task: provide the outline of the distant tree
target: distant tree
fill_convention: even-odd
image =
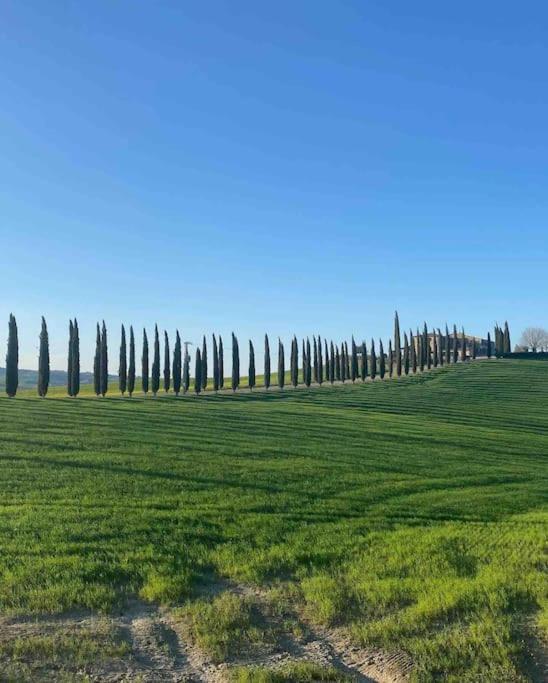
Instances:
[[[164,382],[164,390],[167,394],[169,391],[171,383],[171,370],[170,353],[169,340],[168,336],[167,331],[164,331],[164,368],[163,372]]]
[[[222,338],[219,334],[219,346],[218,350],[219,366],[219,388],[222,389],[224,388],[224,354]]]
[[[446,364],[450,364],[452,360],[451,347],[451,339],[449,331],[447,324],[446,323],[445,332],[445,360]]]
[[[416,341],[411,330],[410,329],[409,336],[409,343],[410,363],[413,374],[416,374],[417,370],[417,360]]]
[[[279,338],[278,349],[278,371],[277,375],[278,385],[280,389],[284,389],[285,379],[285,361],[284,346]]]
[[[255,363],[255,358],[254,347],[252,342],[250,339],[249,344],[249,364],[248,381],[248,385],[251,392],[255,385],[256,380]]]
[[[405,375],[409,375],[410,365],[410,351],[408,338],[406,333],[404,333],[404,340],[403,363],[403,368]]]
[[[429,371],[432,364],[432,351],[426,322],[425,321],[423,331],[423,345],[424,363]]]
[[[423,335],[419,333],[419,329],[417,327],[416,334],[417,354],[419,361],[420,372],[423,372],[425,368],[424,340]]]
[[[392,341],[393,340],[389,339],[388,352],[388,368],[389,376],[391,379],[393,375],[394,365],[394,354],[392,345]]]
[[[103,319],[101,334],[101,354],[100,365],[101,387],[101,395],[104,397],[108,391],[108,352],[107,329]]]
[[[433,330],[432,333],[432,346],[433,344],[432,353],[432,358],[434,367],[437,367],[439,362],[438,349],[437,336],[435,330]]]
[[[180,394],[182,379],[182,348],[180,336],[178,330],[176,330],[176,337],[173,352],[173,363],[172,367],[173,381],[173,389],[176,396]]]
[[[202,390],[203,383],[202,380],[202,376],[203,362],[201,357],[201,353],[199,348],[196,349],[195,364],[194,391],[198,395]]]
[[[382,340],[379,340],[379,375],[381,379],[384,379],[386,370],[385,363],[385,356],[384,351],[383,344]]]
[[[396,365],[396,373],[399,378],[402,373],[401,343],[401,338],[399,321],[399,317],[397,311],[395,312],[394,333],[394,350]]]
[[[304,381],[307,387],[310,387],[312,379],[312,375],[311,352],[311,345],[309,340],[307,337],[306,346],[306,373]]]
[[[208,360],[206,338],[204,334],[203,338],[201,355],[202,369],[201,377],[202,383],[202,389],[205,391],[207,387],[208,379]]]
[[[370,360],[370,376],[373,381],[376,377],[377,371],[377,356],[376,356],[374,340],[372,339],[371,343]]]
[[[72,352],[72,386],[73,396],[78,396],[80,389],[80,348],[79,327],[76,317],[73,323]]]
[[[143,335],[142,358],[142,389],[145,394],[147,394],[149,389],[149,351],[147,334],[145,329],[143,329]]]
[[[183,391],[186,395],[190,387],[190,356],[185,347],[185,351],[183,359],[182,384]]]
[[[160,352],[159,337],[157,325],[155,325],[155,333],[153,351],[153,359],[151,377],[151,387],[153,395],[156,396],[159,389],[160,383]]]
[[[119,357],[119,389],[122,395],[124,395],[127,387],[127,358],[126,337],[124,325],[122,323],[121,330],[121,339]]]
[[[128,369],[127,388],[129,396],[131,397],[135,389],[136,369],[135,346],[135,341],[133,328],[134,327],[130,326],[129,345],[129,360]]]
[[[454,325],[453,336],[453,363],[457,363],[458,361],[458,338],[456,325]]]
[[[511,343],[509,327],[508,323],[506,320],[505,324],[503,336],[503,349],[504,353],[510,353],[511,351]]]
[[[347,367],[345,351],[345,346],[344,342],[341,342],[340,351],[341,378],[340,379],[344,383],[348,377],[346,370],[347,370]]]
[[[465,334],[464,328],[462,328],[461,343],[461,361],[464,362],[467,360],[467,342]]]
[[[218,347],[216,339],[215,334],[212,335],[213,369],[213,388],[216,393],[220,387],[219,378],[219,364]]]
[[[38,380],[38,395],[41,397],[45,397],[48,391],[50,378],[50,365],[49,342],[49,336],[45,319],[42,315],[41,330],[39,340]]]
[[[7,348],[5,382],[5,389],[6,393],[10,398],[16,395],[18,387],[18,370],[19,356],[18,333],[16,318],[10,313],[9,322],[8,343]]]
[[[268,336],[269,335],[265,334],[264,345],[264,385],[266,390],[268,390],[270,386],[271,380],[271,366],[270,349]]]
[[[93,368],[94,382],[94,391],[97,397],[101,392],[101,333],[99,323],[97,323],[96,332],[96,346],[95,351]]]
[[[291,383],[295,388],[298,384],[298,345],[296,337],[294,336],[291,344],[290,357],[290,377]]]
[[[313,337],[312,349],[313,357],[313,378],[314,382],[319,384],[318,377],[318,354],[317,343],[315,335]]]
[[[539,327],[527,327],[523,332],[520,341],[520,346],[527,350],[532,352],[543,351],[548,347],[548,332],[546,329]]]
[[[307,369],[306,364],[307,366],[307,361],[306,350],[305,341],[303,338],[302,343],[302,356],[301,354],[302,362],[302,383],[304,384],[306,383]]]
[[[234,393],[238,389],[240,381],[240,371],[239,348],[238,341],[233,332],[232,335],[232,389]]]
[[[347,342],[345,341],[343,345],[344,345],[344,356],[346,368],[346,378],[349,379],[351,378],[351,359],[349,351]]]
[[[336,379],[337,373],[337,359],[333,341],[330,341],[330,369],[329,380],[332,385]]]
[[[69,332],[68,353],[67,376],[67,393],[69,396],[73,396],[72,388],[73,374],[72,364],[73,360],[73,323],[71,319],[69,322]]]
[[[330,380],[331,366],[331,362],[327,340],[324,339],[324,354],[325,376],[325,381],[329,382]]]
[[[358,360],[357,347],[353,336],[352,335],[351,346],[351,358],[350,377],[353,383],[354,383],[358,376]]]
[[[441,366],[445,365],[444,364],[443,351],[443,336],[440,329],[438,327],[438,344],[437,342],[438,350],[438,364]]]
[[[317,380],[320,386],[323,384],[324,378],[324,365],[322,347],[322,340],[320,336],[318,336],[318,378]]]
[[[341,358],[338,345],[336,345],[335,348],[335,378],[337,381],[341,381],[342,377],[342,367]]]
[[[368,376],[368,355],[366,343],[364,340],[362,344],[361,363],[361,378],[364,382]]]
[[[488,332],[487,337],[487,357],[490,359],[492,356],[492,345],[490,332]]]

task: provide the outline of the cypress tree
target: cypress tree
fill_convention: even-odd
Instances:
[[[143,329],[143,335],[142,358],[142,389],[145,395],[149,392],[149,351],[147,334],[145,329]]]
[[[224,354],[222,338],[223,337],[219,336],[218,363],[219,361],[219,388],[222,389],[224,388]]]
[[[108,352],[107,329],[103,319],[101,335],[101,351],[100,366],[101,388],[101,395],[104,397],[108,391]]]
[[[472,360],[475,360],[476,358],[476,341],[475,337],[472,337],[471,348],[471,356]]]
[[[201,358],[202,366],[201,378],[202,380],[202,389],[205,391],[207,387],[208,377],[208,362],[207,349],[206,338],[204,334],[203,338]]]
[[[376,377],[377,367],[377,359],[375,349],[374,341],[373,338],[371,343],[370,362],[370,376],[373,381]]]
[[[168,336],[167,331],[164,331],[164,368],[163,372],[164,384],[164,390],[167,394],[169,391],[171,383],[171,370],[169,340]]]
[[[434,367],[437,367],[439,358],[438,357],[438,351],[437,336],[435,330],[433,330],[432,334],[432,338],[433,350],[432,348],[433,363]]]
[[[396,363],[396,373],[399,378],[402,373],[401,343],[400,327],[399,322],[399,317],[397,311],[395,312],[394,331],[394,351]]]
[[[239,347],[238,342],[236,336],[232,332],[232,389],[234,393],[238,389],[240,381],[240,370],[239,351]]]
[[[194,391],[197,395],[201,392],[202,388],[202,377],[201,377],[203,365],[200,349],[198,347],[196,351],[195,364]]]
[[[316,338],[317,337],[313,336],[313,361],[314,375],[314,379],[315,383],[319,384],[319,380],[318,357],[318,350]]]
[[[318,382],[320,386],[323,384],[324,378],[324,366],[322,346],[322,341],[320,336],[318,336]]]
[[[190,356],[185,347],[185,352],[183,360],[182,383],[183,392],[186,394],[190,387]]]
[[[250,339],[249,344],[249,364],[248,381],[248,385],[251,392],[255,385],[256,380],[255,365],[255,356],[254,347],[252,342]]]
[[[47,396],[50,378],[50,366],[49,343],[49,336],[45,319],[42,315],[41,330],[39,340],[38,380],[38,396],[43,397]]]
[[[381,379],[384,379],[385,375],[385,358],[383,344],[382,340],[379,340],[379,375]]]
[[[438,327],[438,362],[440,366],[444,366],[443,349],[443,336],[440,329]]]
[[[73,338],[72,361],[72,384],[73,396],[78,396],[80,389],[80,351],[79,328],[77,321],[75,317],[73,325]]]
[[[280,389],[284,389],[285,379],[285,363],[284,346],[279,338],[278,351],[278,373],[277,375],[278,385]]]
[[[72,366],[73,356],[73,323],[71,319],[69,322],[69,331],[68,354],[67,377],[67,393],[69,396],[73,396],[72,384],[73,378],[73,370]]]
[[[218,348],[216,338],[214,333],[212,336],[213,362],[213,388],[216,393],[219,388],[219,365]]]
[[[340,365],[341,369],[340,374],[341,374],[340,378],[343,383],[347,380],[347,374],[346,370],[347,368],[345,352],[345,347],[344,342],[341,342],[340,349]]]
[[[453,340],[453,363],[457,363],[458,359],[458,338],[456,325],[454,325]]]
[[[127,387],[127,360],[126,337],[124,325],[122,323],[121,330],[121,340],[119,358],[119,389],[122,395],[124,395]]]
[[[354,338],[352,335],[351,346],[351,374],[350,376],[353,384],[358,376],[358,360],[357,349]]]
[[[423,340],[423,336],[419,333],[419,329],[417,327],[416,334],[417,354],[419,362],[419,367],[421,372],[423,372],[425,367],[424,363],[424,359],[425,359],[423,346],[424,346]]]
[[[430,370],[432,365],[432,351],[426,323],[425,321],[423,331],[423,344],[424,362],[428,370]]]
[[[506,353],[510,353],[511,351],[511,343],[509,327],[508,323],[506,320],[505,324],[503,336],[504,344],[503,352]]]
[[[335,356],[336,360],[335,373],[335,377],[337,381],[341,381],[342,377],[342,369],[341,356],[339,350],[339,348],[336,344],[335,349]]]
[[[10,314],[8,340],[6,360],[5,391],[10,398],[16,395],[18,387],[18,364],[19,360],[18,333],[16,320],[12,313]]]
[[[101,392],[101,376],[100,372],[101,362],[101,335],[100,330],[99,323],[97,323],[96,334],[96,345],[93,368],[94,382],[94,391],[97,397]]]
[[[467,343],[464,328],[462,328],[461,345],[461,361],[464,362],[467,360]]]
[[[366,343],[364,340],[362,343],[361,370],[361,377],[362,381],[366,380],[369,374],[368,369],[368,355]]]
[[[335,353],[334,346],[333,342],[331,340],[330,347],[330,369],[329,380],[332,385],[335,380],[337,372],[337,361]]]
[[[153,395],[156,396],[159,389],[160,383],[160,352],[159,337],[157,325],[155,325],[155,333],[153,351],[153,358],[151,374],[151,387]]]
[[[325,374],[325,381],[329,382],[330,380],[331,366],[331,362],[328,345],[326,340],[324,340],[324,352]]]
[[[350,380],[351,374],[351,360],[350,355],[348,349],[348,345],[346,341],[344,343],[344,355],[346,367],[346,378]]]
[[[410,351],[408,338],[406,333],[404,333],[404,341],[403,364],[403,369],[406,376],[409,374],[410,366]]]
[[[452,359],[451,356],[451,340],[448,327],[446,323],[445,338],[445,360],[446,364],[450,364]]]
[[[290,358],[290,375],[291,383],[295,388],[298,384],[298,346],[297,341],[294,335],[291,345]]]
[[[131,397],[133,393],[135,388],[136,370],[135,347],[135,341],[133,328],[134,327],[130,326],[129,345],[129,353],[128,376],[127,388],[129,396]]]
[[[307,367],[306,369],[307,360],[305,344],[304,338],[302,341],[302,383],[306,385]]]
[[[265,334],[264,345],[264,385],[266,390],[268,390],[270,386],[271,378],[271,366],[270,349],[268,336],[269,335]]]
[[[392,341],[393,340],[389,339],[388,356],[388,366],[389,376],[391,379],[393,375],[394,355],[394,354],[392,346]]]
[[[310,387],[312,379],[311,355],[311,347],[309,339],[307,337],[306,348],[306,370],[305,383],[307,387]]]
[[[178,396],[180,392],[182,379],[182,349],[180,336],[178,330],[176,330],[176,337],[173,352],[173,389],[176,396]]]
[[[410,329],[409,336],[409,348],[411,369],[414,375],[417,371],[417,360],[416,345],[416,341],[411,330]]]
[[[490,359],[492,357],[491,340],[490,332],[488,332],[487,339],[487,357]]]

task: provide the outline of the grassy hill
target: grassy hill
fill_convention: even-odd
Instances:
[[[37,370],[19,369],[19,390],[36,391],[38,375]],[[62,388],[67,386],[67,372],[59,370],[52,370],[50,374],[50,387],[55,388]],[[81,372],[81,384],[92,386],[93,380],[93,374],[89,372]],[[5,386],[5,368],[0,368],[0,391],[4,392]]]
[[[234,639],[259,638],[266,628],[261,620],[249,626],[238,586],[260,591],[272,614],[283,615],[283,628],[296,633],[302,623],[346,630],[357,647],[404,653],[412,662],[416,681],[503,681],[542,680],[537,657],[547,633],[546,559],[548,480],[548,364],[525,361],[488,361],[459,365],[399,380],[286,392],[174,397],[41,400],[30,395],[0,399],[0,608],[4,614],[38,614],[84,608],[108,613],[131,598],[166,604],[200,648],[221,659],[227,657]]]

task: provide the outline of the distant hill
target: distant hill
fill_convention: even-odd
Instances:
[[[38,372],[35,370],[19,369],[19,389],[31,389],[37,387],[37,382]],[[66,386],[67,382],[67,371],[53,370],[50,373],[50,387]],[[80,379],[82,385],[93,383],[93,374],[89,372],[81,372]],[[0,368],[0,389],[5,389],[5,368]]]

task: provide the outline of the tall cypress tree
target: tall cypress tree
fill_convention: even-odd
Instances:
[[[222,338],[219,334],[219,346],[218,350],[219,368],[219,388],[222,389],[224,388],[224,354]]]
[[[254,348],[253,344],[251,340],[249,340],[249,362],[248,381],[248,385],[251,392],[255,386],[256,381],[255,362],[255,355]]]
[[[346,371],[346,375],[347,379],[350,379],[351,375],[351,354],[349,353],[348,346],[347,342],[345,340],[344,345],[345,353]]]
[[[490,332],[488,332],[487,339],[487,357],[490,359],[492,356],[491,339]]]
[[[350,367],[351,372],[350,377],[353,384],[358,376],[358,360],[357,349],[354,338],[352,335],[351,346],[351,369]]]
[[[196,351],[195,364],[194,391],[197,395],[201,392],[203,384],[202,380],[202,376],[203,362],[201,357],[201,353],[198,347]]]
[[[234,392],[238,389],[240,381],[240,369],[239,348],[238,341],[233,332],[232,335],[232,391]]]
[[[396,365],[396,373],[399,378],[402,373],[401,343],[401,338],[399,321],[399,317],[397,311],[395,312],[394,331],[394,350]]]
[[[416,339],[417,353],[420,371],[423,372],[425,367],[424,362],[424,353],[423,346],[424,346],[422,333],[421,335],[417,327],[416,334]]]
[[[461,343],[461,361],[464,362],[467,360],[467,342],[465,334],[464,328],[462,328]]]
[[[149,392],[149,353],[148,340],[146,330],[147,329],[143,329],[143,335],[142,358],[142,389],[145,395]]]
[[[67,375],[67,392],[68,396],[73,396],[72,384],[73,380],[73,370],[72,366],[73,358],[73,323],[71,319],[69,322],[69,333],[68,352]]]
[[[335,380],[337,373],[337,360],[333,342],[332,340],[330,343],[330,369],[329,380],[332,385]]]
[[[319,379],[318,356],[318,351],[316,338],[317,337],[313,336],[313,358],[314,380],[315,383],[319,384]]]
[[[216,338],[214,333],[212,336],[213,362],[213,388],[216,393],[219,388],[219,365],[218,348]]]
[[[183,359],[182,384],[183,391],[186,395],[190,387],[190,356],[185,347],[185,351]]]
[[[285,361],[284,346],[279,338],[278,351],[278,371],[277,375],[278,385],[280,389],[284,389],[285,379]]]
[[[379,340],[379,375],[381,379],[384,379],[386,370],[385,365],[385,356],[384,351],[383,344],[382,340]]]
[[[458,359],[458,338],[456,325],[454,325],[453,338],[453,363],[457,363]]]
[[[10,398],[16,395],[18,387],[18,364],[19,360],[18,333],[16,320],[12,313],[10,314],[8,340],[6,360],[5,391]]]
[[[341,356],[340,354],[338,345],[336,345],[335,348],[335,358],[336,362],[335,367],[335,378],[338,382],[342,380],[342,369]]]
[[[42,315],[41,330],[39,340],[38,380],[38,396],[43,397],[47,396],[50,378],[50,365],[49,342],[49,336],[45,319]]]
[[[159,337],[157,325],[155,325],[155,333],[153,349],[153,359],[151,373],[151,387],[153,395],[156,396],[159,389],[160,383],[160,350]]]
[[[135,341],[133,328],[134,327],[130,326],[129,345],[129,354],[128,375],[127,388],[129,396],[131,397],[135,389],[136,369],[135,346]]]
[[[506,320],[505,324],[503,336],[504,343],[504,347],[503,349],[504,353],[510,353],[511,351],[511,343],[509,327],[508,323]]]
[[[410,363],[413,374],[416,374],[417,370],[417,361],[416,342],[411,329],[409,332],[409,343]]]
[[[341,342],[340,351],[340,378],[343,383],[347,380],[347,374],[346,370],[347,368],[345,352],[345,347],[344,342]]]
[[[445,365],[444,364],[443,351],[443,336],[441,331],[438,327],[438,364],[441,366]]]
[[[271,366],[270,349],[268,336],[269,335],[265,334],[264,345],[264,385],[266,390],[268,390],[270,386],[271,378]]]
[[[331,362],[327,340],[324,340],[324,352],[325,374],[325,381],[329,382],[330,380],[331,366]]]
[[[307,387],[310,387],[312,379],[311,355],[311,345],[308,337],[307,339],[306,344],[306,370],[305,383]]]
[[[80,349],[79,328],[77,320],[75,317],[73,325],[72,371],[72,384],[73,396],[78,396],[80,389]]]
[[[476,358],[476,341],[475,337],[472,337],[471,348],[471,356],[472,360],[475,360]]]
[[[163,372],[164,384],[164,390],[167,394],[169,391],[171,383],[171,372],[170,353],[169,340],[168,336],[167,331],[164,331],[164,368]]]
[[[207,387],[208,377],[208,360],[206,338],[204,334],[203,338],[201,358],[202,366],[202,371],[201,375],[202,383],[202,389],[205,391]]]
[[[93,368],[94,384],[94,391],[97,397],[101,392],[101,335],[99,323],[97,323],[96,332],[96,346],[95,351]]]
[[[176,396],[178,396],[181,390],[182,374],[182,349],[180,336],[178,330],[176,330],[176,337],[173,352],[173,389]]]
[[[376,356],[374,340],[372,339],[371,345],[370,360],[370,376],[373,381],[376,377],[377,369],[377,358]]]
[[[121,330],[121,338],[119,358],[119,389],[122,395],[124,395],[127,387],[127,360],[126,337],[124,325],[122,323]]]
[[[366,343],[364,340],[362,344],[361,367],[361,377],[362,381],[365,381],[369,375],[368,370],[368,355]]]
[[[101,395],[104,397],[108,391],[108,352],[107,329],[103,319],[101,335],[101,355],[100,366],[101,388]]]
[[[324,378],[324,366],[322,346],[322,340],[320,336],[318,336],[318,382],[320,386],[323,384]]]
[[[406,377],[409,373],[410,367],[410,351],[408,338],[406,333],[404,333],[404,340],[403,363],[403,370]]]
[[[297,341],[294,335],[291,345],[290,358],[290,375],[291,383],[295,388],[298,384],[298,346]]]
[[[306,383],[307,369],[306,367],[307,361],[305,342],[303,338],[302,343],[302,383],[304,384]]]
[[[437,367],[439,358],[438,355],[438,351],[437,336],[435,330],[433,330],[432,333],[432,342],[433,346],[432,353],[433,363],[434,367]]]
[[[388,354],[388,368],[389,376],[391,379],[393,375],[394,365],[394,354],[392,345],[392,341],[393,340],[389,339]]]
[[[426,321],[424,324],[422,336],[423,338],[423,345],[424,363],[429,371],[432,364],[432,352]]]
[[[451,348],[451,339],[449,331],[447,324],[446,323],[445,332],[445,360],[446,364],[450,364],[452,359]]]

